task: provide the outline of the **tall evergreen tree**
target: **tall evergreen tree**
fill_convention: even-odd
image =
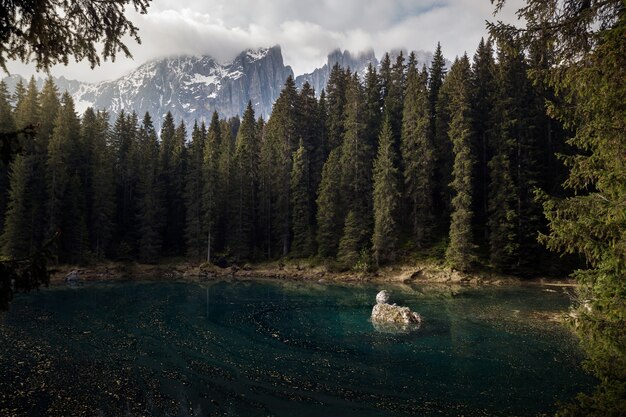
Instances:
[[[39,246],[43,204],[39,187],[39,174],[37,168],[42,159],[37,153],[35,143],[32,137],[20,137],[21,152],[9,166],[9,196],[2,239],[3,255],[14,258],[21,258],[27,256]],[[21,87],[16,90],[15,124],[17,129],[21,130],[38,123],[40,108],[35,80],[31,78],[27,88]]]
[[[81,156],[80,141],[80,121],[76,114],[73,101],[70,95],[66,91],[62,98],[62,104],[57,113],[53,131],[48,150],[48,159],[47,166],[49,171],[48,190],[48,220],[50,229],[61,233],[57,254],[61,260],[75,262],[82,259],[88,242],[86,227],[86,220],[84,192],[80,179],[79,160]]]
[[[443,56],[440,43],[438,42],[430,68],[428,85],[429,93],[430,108],[432,120],[431,128],[433,129],[433,134],[435,134],[435,124],[434,122],[437,116],[437,102],[439,98],[439,92],[443,84],[443,81],[446,75],[445,60]]]
[[[255,239],[255,225],[257,213],[258,183],[258,166],[259,146],[257,140],[254,111],[249,101],[237,134],[235,152],[233,163],[234,170],[233,175],[233,194],[234,200],[231,205],[233,224],[233,230],[228,238],[229,246],[237,260],[252,258]]]
[[[395,165],[397,158],[394,154],[393,135],[388,117],[384,123],[380,134],[378,152],[373,171],[373,197],[374,219],[374,229],[372,243],[374,258],[377,264],[395,260],[395,256],[398,240],[398,229],[397,218],[400,200],[400,193],[398,189],[398,179],[399,171]]]
[[[270,245],[275,246],[283,256],[288,254],[291,241],[291,216],[292,212],[290,194],[290,189],[293,154],[297,147],[299,138],[306,137],[307,142],[311,142],[311,146],[315,143],[314,132],[307,132],[299,129],[299,119],[302,115],[299,110],[300,102],[293,78],[289,76],[284,87],[274,105],[272,114],[267,125],[263,151],[265,164],[264,169],[268,188],[265,192],[270,194],[262,200],[271,199],[271,234]]]
[[[311,203],[311,195],[309,189],[308,171],[309,159],[309,154],[302,140],[300,146],[293,155],[293,160],[291,178],[291,199],[292,211],[293,239],[291,251],[292,256],[297,257],[307,257],[313,254],[315,249],[314,243],[315,233],[311,220],[313,216],[313,206]]]
[[[404,57],[401,51],[391,69],[390,76],[387,87],[387,93],[384,99],[384,108],[383,106],[384,117],[389,119],[396,151],[395,154],[398,155],[399,149],[399,140],[401,133],[404,94],[405,86],[405,72]]]
[[[201,212],[204,217],[202,220],[203,227],[199,230],[204,234],[203,239],[199,239],[198,243],[203,242],[206,249],[206,259],[208,263],[212,261],[211,251],[214,246],[216,234],[216,227],[219,220],[220,201],[224,201],[225,205],[228,201],[224,199],[224,188],[220,178],[219,161],[222,144],[222,135],[218,113],[214,111],[203,149],[202,166],[202,199]],[[229,149],[226,153],[230,153]]]
[[[534,199],[533,190],[539,185],[537,165],[538,159],[536,136],[533,126],[534,111],[532,86],[527,77],[527,67],[524,55],[517,44],[511,43],[499,48],[499,64],[497,76],[497,98],[495,106],[497,133],[498,137],[493,149],[494,155],[490,164],[490,179],[489,232],[491,262],[497,270],[522,274],[534,269],[538,258],[537,233],[541,225],[540,209]]]
[[[332,150],[341,144],[344,132],[344,121],[343,119],[346,96],[346,85],[347,81],[346,72],[336,63],[331,70],[326,88],[326,102],[327,118],[326,122],[327,140],[324,146],[324,156],[327,157]]]
[[[472,268],[472,264],[475,260],[475,247],[472,226],[473,217],[472,206],[473,181],[472,176],[475,158],[472,152],[472,127],[470,93],[470,66],[468,58],[465,54],[461,59],[457,59],[452,66],[448,77],[450,89],[450,120],[449,137],[453,144],[454,159],[452,188],[454,192],[452,203],[453,210],[450,227],[450,242],[446,252],[446,260],[455,268],[466,271]]]
[[[346,261],[356,259],[362,250],[370,247],[370,242],[372,223],[372,180],[371,173],[372,167],[371,150],[366,141],[364,104],[362,87],[356,73],[350,77],[347,89],[344,121],[345,129],[342,146],[341,161],[342,170],[341,179],[343,198],[347,211],[352,213],[356,223],[344,231],[349,231],[353,235],[342,237],[351,240],[356,239],[356,246],[351,243],[342,247],[346,250],[340,252],[340,256]],[[355,248],[357,249],[356,253],[346,253]]]
[[[92,154],[91,200],[90,219],[89,230],[91,234],[91,250],[98,259],[104,257],[107,253],[113,231],[115,211],[115,189],[114,158],[113,150],[109,144],[110,140],[109,117],[106,112],[99,112],[95,117],[94,124],[93,135],[91,156]],[[83,135],[87,134],[85,125],[91,119],[88,114],[94,112],[88,108],[83,117]]]
[[[115,222],[116,228],[114,236],[115,247],[113,248],[115,256],[119,258],[129,258],[134,255],[136,248],[137,227],[136,223],[137,203],[136,199],[137,183],[137,148],[136,139],[137,133],[136,116],[121,111],[118,115],[112,129],[111,137],[115,156],[116,192],[116,209]]]
[[[473,127],[476,139],[474,147],[477,158],[474,175],[475,179],[474,203],[475,221],[478,242],[482,243],[486,242],[488,235],[487,220],[488,222],[489,171],[488,164],[492,157],[491,143],[494,130],[494,114],[495,88],[496,84],[495,77],[496,68],[490,40],[481,39],[473,60],[472,73],[472,109]]]
[[[203,226],[204,217],[202,199],[203,201],[204,175],[203,164],[205,143],[207,133],[204,121],[200,127],[196,120],[192,129],[191,140],[188,152],[188,161],[185,185],[185,192],[184,197],[186,212],[185,239],[186,240],[187,256],[198,261],[205,254],[206,244],[207,244]]]
[[[12,108],[10,102],[10,98],[6,84],[2,81],[0,81],[0,134],[12,132],[16,131]],[[0,160],[0,236],[2,235],[4,226],[5,213],[6,213],[9,188],[8,173],[8,161]]]
[[[150,114],[146,113],[137,134],[138,164],[137,204],[138,242],[139,246],[138,255],[140,260],[144,262],[155,262],[161,254],[163,244],[161,234],[165,209],[162,186],[158,180],[159,144]]]
[[[328,258],[336,256],[344,222],[343,197],[341,190],[341,148],[335,148],[330,154],[324,165],[317,200],[317,234],[318,254],[324,258]]]
[[[374,154],[375,151],[376,153],[378,136],[382,121],[382,110],[383,104],[381,98],[381,85],[379,77],[374,66],[370,63],[368,66],[365,77],[364,88],[366,131],[368,145]]]
[[[434,161],[435,153],[430,125],[430,105],[428,99],[427,74],[425,69],[419,74],[413,63],[409,67],[407,75],[407,87],[404,102],[401,144],[402,158],[404,166],[404,183],[413,241],[419,248],[432,239],[432,232],[434,228],[433,203],[434,185],[433,181]]]

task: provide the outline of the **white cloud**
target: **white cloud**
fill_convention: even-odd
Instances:
[[[337,47],[357,51],[372,47],[379,56],[389,49],[400,48],[432,51],[440,40],[445,55],[451,59],[466,52],[472,55],[482,35],[486,37],[485,20],[493,20],[493,7],[489,0],[219,0],[209,2],[202,0],[186,1],[181,9],[180,0],[153,0],[146,16],[129,11],[128,15],[140,29],[142,44],[138,45],[129,40],[128,44],[134,56],[134,61],[120,56],[115,63],[106,62],[92,72],[86,63],[73,63],[66,67],[55,67],[51,73],[79,80],[94,81],[119,77],[147,60],[162,56],[188,54],[208,54],[221,61],[228,61],[245,48],[281,44],[286,65],[291,65],[297,75],[325,64],[328,52]],[[524,0],[509,0],[509,4],[497,18],[514,21],[514,12]],[[34,66],[13,62],[9,67],[12,72],[30,75]]]

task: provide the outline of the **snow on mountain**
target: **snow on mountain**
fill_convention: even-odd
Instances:
[[[59,77],[54,79],[60,92],[67,91],[73,96],[77,112],[81,114],[89,107],[106,110],[110,113],[112,123],[121,111],[130,112],[135,111],[140,119],[149,111],[158,132],[166,112],[170,111],[177,122],[183,120],[190,131],[194,121],[209,123],[213,112],[217,111],[221,117],[230,117],[243,114],[248,101],[252,102],[256,116],[269,117],[274,102],[279,95],[287,78],[294,75],[291,67],[284,65],[280,45],[268,48],[250,49],[242,52],[230,63],[219,63],[210,56],[183,56],[158,59],[145,63],[130,73],[115,80],[91,84]],[[329,54],[325,65],[309,74],[300,75],[294,80],[299,88],[308,80],[318,96],[327,83],[331,68],[337,63],[344,68],[349,68],[363,77],[369,63],[378,68],[380,64],[372,49],[356,54],[338,49]],[[416,51],[419,66],[431,64],[432,52]],[[14,91],[16,84],[21,77],[14,75],[4,78],[10,92]],[[390,52],[392,64],[400,50]],[[40,89],[44,80],[39,78],[37,84]]]

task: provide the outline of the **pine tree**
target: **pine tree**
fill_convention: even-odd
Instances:
[[[10,97],[5,83],[0,80],[0,133],[15,132],[15,122],[13,117],[13,113],[10,102]],[[0,158],[0,237],[3,232],[5,215],[7,207],[8,194],[9,190],[8,171],[8,161],[3,161],[4,158]]]
[[[300,146],[293,155],[293,160],[291,178],[291,203],[292,209],[293,237],[291,252],[293,257],[307,257],[313,254],[315,250],[314,242],[315,232],[310,220],[313,216],[313,206],[311,203],[311,195],[309,191],[308,176],[309,154],[302,140]]]
[[[204,221],[203,201],[204,179],[204,150],[207,134],[206,127],[203,121],[200,127],[196,120],[192,129],[191,140],[188,151],[188,163],[185,184],[185,189],[184,198],[186,213],[185,236],[187,256],[195,260],[202,260],[206,247],[206,238],[203,225]]]
[[[372,166],[371,151],[365,139],[365,123],[364,118],[365,114],[362,87],[356,74],[350,77],[346,93],[346,101],[344,121],[345,129],[342,146],[341,161],[342,170],[341,177],[341,184],[344,203],[347,211],[352,213],[358,229],[346,228],[345,230],[353,233],[347,240],[358,238],[356,247],[351,243],[344,247],[344,250],[340,256],[345,260],[357,258],[362,250],[369,248],[370,244],[372,221],[372,203],[371,192],[372,188],[371,171]],[[344,251],[357,248],[357,253],[348,254]],[[353,264],[345,264],[350,268]]]
[[[115,188],[114,161],[113,149],[109,146],[110,134],[107,112],[99,112],[95,118],[95,126],[93,130],[92,149],[91,207],[90,214],[91,249],[97,258],[103,258],[107,253],[114,227],[115,203]],[[90,111],[88,108],[83,117],[83,133],[86,129],[84,125]]]
[[[115,121],[111,135],[115,160],[114,170],[116,174],[116,209],[115,222],[116,228],[113,240],[115,242],[114,253],[118,258],[127,259],[136,253],[137,224],[136,226],[137,201],[136,196],[138,176],[137,169],[137,149],[136,138],[137,134],[136,115],[128,114],[121,110]]]
[[[378,146],[377,142],[382,120],[382,111],[383,103],[381,99],[381,83],[375,68],[374,68],[371,63],[368,66],[365,78],[365,90],[364,94],[365,102],[365,112],[367,143],[374,154]]]
[[[138,242],[139,246],[138,255],[141,262],[156,262],[161,254],[163,244],[161,234],[165,210],[164,203],[162,199],[163,191],[162,187],[158,180],[159,145],[150,114],[146,113],[137,134],[138,163],[137,200],[137,210],[136,220],[138,224]]]
[[[397,155],[399,151],[399,144],[398,140],[400,137],[401,131],[405,82],[405,72],[404,57],[401,51],[390,71],[390,78],[387,85],[387,93],[384,98],[383,111],[384,117],[389,119],[393,137]]]
[[[236,174],[234,164],[235,142],[231,134],[232,130],[232,126],[228,121],[224,120],[219,123],[221,144],[219,144],[218,161],[218,183],[220,187],[220,193],[218,194],[216,214],[217,221],[215,225],[215,233],[214,246],[218,251],[227,249],[228,237],[232,235],[234,227],[234,219],[231,215],[232,211],[231,206],[235,198],[234,175]]]
[[[327,157],[333,149],[341,144],[344,132],[344,122],[343,118],[346,96],[346,87],[347,79],[346,72],[336,63],[331,70],[326,88],[326,101],[327,119],[326,124],[327,136],[327,140],[324,147],[324,156]]]
[[[60,240],[57,244],[57,253],[60,260],[75,262],[81,260],[87,247],[88,241],[86,229],[84,190],[80,180],[79,161],[81,152],[80,145],[80,121],[76,114],[73,101],[70,95],[66,91],[62,98],[62,104],[57,113],[52,136],[49,144],[47,165],[49,173],[48,184],[48,224],[52,232],[57,231],[61,232]]]
[[[435,152],[432,137],[430,125],[430,105],[428,100],[427,75],[425,68],[420,75],[413,64],[409,66],[407,77],[407,89],[404,102],[401,144],[402,157],[404,168],[404,183],[413,241],[419,248],[431,240],[434,227],[433,202],[434,187],[433,178]]]
[[[379,144],[377,157],[374,163],[373,178],[374,230],[372,240],[372,247],[376,264],[379,265],[386,262],[395,260],[395,252],[397,248],[398,237],[397,216],[400,203],[400,193],[398,189],[398,177],[399,171],[395,165],[397,158],[394,154],[393,135],[389,119],[385,119],[379,138]]]
[[[437,117],[437,102],[439,98],[439,92],[443,84],[443,81],[446,75],[445,60],[443,56],[440,43],[438,43],[433,58],[430,68],[428,85],[429,93],[430,109],[433,123],[430,125],[433,130],[433,134],[436,135],[436,126],[435,121]]]
[[[472,69],[472,109],[473,127],[476,139],[475,150],[477,161],[474,175],[475,179],[474,203],[475,221],[478,242],[487,242],[488,234],[487,224],[488,220],[489,172],[488,164],[492,157],[491,138],[494,132],[494,114],[493,116],[495,97],[495,63],[490,39],[486,43],[482,37],[474,57]]]
[[[202,226],[196,233],[202,233],[202,238],[198,237],[198,246],[206,248],[206,261],[210,263],[212,258],[211,254],[214,243],[216,232],[216,225],[219,219],[219,211],[223,188],[220,180],[219,161],[222,138],[220,123],[218,113],[214,111],[212,118],[203,148],[202,165],[202,190],[200,211],[203,216],[202,222]],[[188,243],[189,247],[194,247]]]
[[[53,133],[55,118],[51,115],[56,115],[61,104],[59,100],[59,93],[53,79],[50,75],[45,82],[39,97],[39,102],[41,106],[41,111],[38,122],[37,137],[37,145],[39,152],[44,153],[47,151],[49,142]]]
[[[309,134],[299,129],[299,98],[293,79],[289,76],[280,95],[274,105],[272,113],[267,125],[263,152],[264,172],[267,180],[263,200],[271,199],[271,235],[269,241],[271,246],[276,246],[283,257],[288,254],[291,242],[291,209],[290,189],[293,154],[297,147],[299,138],[306,136],[307,140],[313,142],[314,133]]]
[[[317,235],[318,253],[321,257],[326,258],[334,257],[337,253],[339,242],[341,236],[344,219],[343,205],[341,187],[341,148],[335,148],[330,154],[324,165],[317,200]]]
[[[578,270],[574,275],[579,283],[577,296],[581,301],[575,320],[575,328],[587,356],[585,365],[597,378],[599,384],[591,394],[578,394],[577,403],[565,406],[558,412],[559,416],[604,416],[623,415],[626,395],[626,331],[626,308],[624,302],[626,295],[626,218],[624,204],[626,200],[626,167],[624,163],[626,152],[626,101],[624,38],[626,31],[626,18],[623,1],[613,0],[604,2],[566,2],[561,8],[549,3],[533,2],[519,12],[527,24],[522,30],[506,25],[491,26],[492,34],[505,41],[512,35],[521,39],[527,49],[550,44],[556,64],[543,69],[536,66],[530,74],[536,83],[544,83],[555,91],[557,97],[548,104],[549,114],[569,130],[569,145],[576,149],[576,153],[565,158],[570,171],[564,186],[572,194],[562,197],[540,194],[549,229],[539,238],[549,249],[564,253],[578,253],[586,259],[586,269]]]
[[[233,231],[227,238],[233,254],[238,261],[251,258],[253,254],[253,245],[255,241],[255,224],[257,212],[258,185],[257,181],[259,146],[255,129],[255,117],[251,102],[249,102],[237,134],[235,152],[233,163],[234,170],[233,175],[233,194],[234,200],[231,205],[233,224]]]
[[[451,93],[448,78],[447,76],[439,91],[436,107],[434,122],[434,129],[435,169],[434,174],[435,192],[433,204],[436,215],[436,219],[438,226],[441,231],[448,230],[452,208],[453,191],[450,186],[452,179],[453,159],[454,161],[453,146],[449,136],[449,127],[451,120],[450,107]]]
[[[450,114],[451,118],[449,132],[450,139],[453,144],[454,159],[452,188],[454,192],[452,203],[453,209],[450,228],[450,242],[446,252],[446,259],[454,268],[465,271],[470,270],[475,259],[475,246],[473,238],[472,225],[473,218],[472,203],[473,180],[472,176],[475,159],[471,149],[472,131],[472,125],[470,101],[470,66],[468,58],[465,54],[461,59],[455,61],[448,76],[450,90]]]
[[[523,274],[535,269],[538,258],[538,247],[536,241],[536,236],[541,224],[539,207],[533,198],[533,190],[539,185],[538,181],[536,133],[533,128],[533,93],[531,84],[527,77],[527,67],[523,54],[516,45],[510,44],[499,48],[499,64],[497,76],[497,98],[495,105],[497,136],[493,148],[494,155],[490,164],[490,177],[489,232],[491,264],[499,271]]]
[[[3,255],[13,258],[22,258],[27,256],[39,247],[40,242],[41,230],[42,209],[41,192],[39,188],[40,177],[37,168],[41,161],[41,157],[37,154],[34,140],[30,137],[20,137],[21,152],[9,166],[9,196],[2,240]],[[35,126],[39,120],[40,108],[37,90],[34,78],[31,79],[26,89],[19,84],[16,93],[15,124],[17,129],[21,130],[29,126]]]

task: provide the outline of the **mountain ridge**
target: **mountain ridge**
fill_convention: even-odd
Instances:
[[[372,49],[354,53],[348,50],[335,49],[328,54],[327,63],[311,72],[294,77],[293,69],[284,63],[280,45],[270,47],[244,50],[230,62],[220,63],[208,55],[185,55],[153,59],[142,64],[127,74],[114,80],[89,83],[68,79],[62,76],[53,78],[60,93],[67,91],[74,99],[77,112],[81,115],[87,107],[107,110],[113,119],[122,111],[135,111],[140,117],[147,111],[153,116],[155,127],[159,131],[164,116],[169,110],[176,120],[182,120],[189,128],[195,121],[209,123],[213,112],[217,111],[221,117],[241,116],[248,102],[252,102],[256,115],[267,119],[271,113],[273,104],[278,97],[288,76],[293,76],[298,89],[307,81],[314,88],[318,96],[327,83],[331,68],[337,63],[344,68],[349,68],[363,76],[370,63],[378,68],[380,63]],[[432,52],[416,51],[419,65],[431,65]],[[14,75],[3,79],[12,93],[21,76]],[[400,50],[389,52],[393,62]],[[40,90],[45,80],[40,77],[36,81]]]

